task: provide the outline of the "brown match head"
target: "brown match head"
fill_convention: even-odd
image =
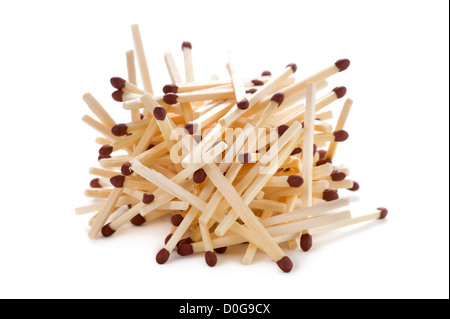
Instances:
[[[255,79],[250,82],[252,82],[254,86],[260,86],[264,85],[264,82],[258,79]]]
[[[354,181],[353,182],[353,186],[350,188],[347,189],[350,191],[355,191],[359,190],[360,186],[358,182]]]
[[[163,87],[163,91],[165,94],[172,93],[177,93],[178,91],[178,86],[175,84],[168,84]]]
[[[166,109],[164,107],[160,106],[154,108],[153,113],[154,118],[160,121],[161,121],[165,120],[167,113]]]
[[[153,148],[154,147],[156,146],[154,144],[150,144],[147,148],[147,150],[149,150]]]
[[[193,254],[193,246],[190,244],[183,244],[178,247],[177,251],[180,256],[187,256]]]
[[[304,181],[302,177],[298,175],[290,175],[287,179],[287,181],[290,187],[296,188],[300,187],[303,183]]]
[[[346,178],[346,174],[344,172],[337,170],[333,170],[331,174],[330,175],[331,179],[336,182],[344,180]]]
[[[262,72],[261,76],[271,76],[272,75],[270,71],[266,70]]]
[[[287,65],[286,68],[290,67],[291,68],[293,73],[295,73],[297,70],[297,65],[295,63],[291,63]]]
[[[312,236],[308,233],[304,234],[302,234],[300,240],[300,245],[301,249],[305,252],[309,251],[311,248],[313,243],[312,238]]]
[[[119,90],[125,88],[126,82],[127,81],[122,78],[118,77],[112,77],[110,80],[111,85],[115,88]]]
[[[315,144],[313,144],[313,155],[315,155],[317,151],[317,145]]]
[[[121,175],[117,175],[110,178],[110,181],[113,186],[117,188],[122,188],[124,184],[125,180],[125,176]]]
[[[194,243],[193,242],[193,240],[189,237],[185,238],[180,240],[179,241],[176,246],[178,247],[176,248],[178,248],[183,245],[188,244]]]
[[[271,98],[271,101],[273,101],[279,104],[277,105],[280,106],[283,102],[285,97],[283,93],[279,92],[275,93]]]
[[[132,204],[128,204],[126,205],[128,209],[130,209],[134,206]]]
[[[324,159],[326,155],[327,151],[322,149],[318,150],[319,155],[319,159]]]
[[[296,147],[291,153],[290,155],[294,155],[298,154],[302,152],[302,148],[300,147]]]
[[[109,237],[115,233],[115,230],[112,229],[110,225],[110,223],[109,223],[102,227],[102,228],[101,232],[104,237]]]
[[[163,248],[157,253],[156,257],[156,261],[158,264],[162,264],[166,263],[170,255],[170,253],[167,249]]]
[[[192,49],[192,44],[188,41],[184,41],[182,44],[182,50],[186,49],[184,48],[191,49]]]
[[[184,126],[186,133],[192,135],[196,133],[198,129],[198,124],[194,122],[189,122]]]
[[[342,142],[347,140],[349,136],[348,132],[344,130],[340,130],[333,132],[334,136],[335,143],[336,142]]]
[[[222,247],[218,248],[215,248],[214,250],[216,253],[221,254],[225,253],[227,249],[227,247]]]
[[[332,163],[332,161],[326,158],[322,159],[320,159],[316,162],[316,166],[320,166],[328,163]]]
[[[176,214],[171,217],[171,223],[175,226],[179,226],[183,220],[184,219],[182,215],[180,214]]]
[[[217,264],[217,257],[215,253],[211,251],[206,251],[205,254],[205,261],[208,266],[213,267]]]
[[[105,156],[109,156],[113,151],[113,147],[110,145],[103,145],[99,150],[99,155]]]
[[[279,268],[284,272],[288,273],[292,270],[293,266],[293,264],[291,260],[288,256],[284,256],[284,257],[280,259],[280,260],[276,262]]]
[[[178,95],[174,93],[168,93],[164,95],[163,100],[166,104],[172,105],[177,103],[177,101]]]
[[[111,133],[116,136],[123,136],[127,134],[127,132],[128,128],[126,124],[115,124],[111,129]]]
[[[251,154],[247,152],[243,152],[238,155],[238,161],[243,164],[249,163],[251,159]]]
[[[350,65],[350,60],[346,59],[341,59],[335,62],[335,66],[339,69],[339,72],[346,70]]]
[[[90,183],[90,187],[93,188],[102,188],[102,186],[99,181],[99,178],[95,178],[91,180]]]
[[[331,201],[339,199],[339,196],[337,190],[329,189],[327,189],[323,191],[323,199],[328,202]]]
[[[166,245],[172,237],[174,235],[171,233],[169,233],[166,237],[164,241],[165,246]]]
[[[283,124],[279,126],[278,125],[277,130],[278,136],[281,137],[286,131],[289,127],[289,125],[285,124]]]
[[[117,90],[112,93],[112,97],[115,101],[119,102],[123,102],[123,91],[121,90]]]
[[[200,184],[204,182],[206,179],[207,175],[203,169],[198,169],[198,170],[194,172],[193,176],[193,180],[196,184]]]
[[[245,98],[243,99],[237,103],[237,107],[242,110],[246,110],[249,106],[249,102],[248,99]]]
[[[258,90],[254,88],[252,88],[245,91],[247,92],[245,93],[249,94],[253,94]]]
[[[198,145],[202,140],[202,136],[200,135],[193,135],[194,142],[195,141]]]
[[[149,204],[153,202],[155,198],[154,194],[150,193],[144,193],[142,197],[142,202],[145,204]]]
[[[388,210],[387,209],[383,207],[380,207],[376,209],[380,210],[380,215],[379,219],[383,219],[387,216],[388,212]]]
[[[333,90],[337,96],[338,100],[339,99],[345,96],[347,91],[346,87],[342,86],[341,87],[337,87],[333,89]]]
[[[140,226],[144,224],[146,220],[145,221],[145,217],[143,217],[140,213],[136,215],[129,221],[134,225],[136,226]]]
[[[121,174],[127,176],[129,176],[133,174],[133,170],[131,168],[132,164],[131,163],[127,161],[128,162],[123,163],[121,167]]]

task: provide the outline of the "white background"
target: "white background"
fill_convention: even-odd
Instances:
[[[448,298],[449,269],[448,134],[449,99],[448,94],[448,1],[178,1],[2,1],[0,13],[1,160],[0,257],[0,298],[368,298]],[[311,252],[287,251],[295,265],[292,273],[286,274],[261,253],[249,267],[240,263],[244,247],[233,248],[213,269],[206,266],[201,255],[181,258],[174,254],[165,266],[157,265],[154,258],[170,228],[166,219],[141,228],[128,227],[108,239],[88,240],[88,216],[75,216],[74,209],[90,202],[82,195],[89,182],[88,167],[95,165],[98,147],[93,141],[98,134],[81,122],[82,114],[91,114],[81,98],[83,93],[90,92],[108,109],[119,123],[128,120],[129,114],[110,98],[109,77],[126,76],[125,51],[133,48],[130,26],[135,23],[140,25],[152,79],[157,93],[169,80],[163,60],[164,52],[172,51],[182,73],[181,41],[192,41],[196,79],[207,80],[214,73],[225,79],[227,50],[234,49],[238,55],[243,76],[254,77],[267,68],[276,73],[291,61],[298,64],[297,77],[302,78],[331,64],[339,58],[348,58],[353,62],[348,70],[329,79],[330,87],[345,85],[354,104],[346,127],[352,137],[338,148],[336,161],[349,167],[353,178],[361,183],[360,202],[352,212],[356,215],[371,212],[375,207],[386,206],[390,213],[387,219],[317,237]],[[344,100],[340,100],[329,106],[337,116]]]

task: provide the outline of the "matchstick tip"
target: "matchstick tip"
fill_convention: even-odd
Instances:
[[[332,181],[339,182],[337,181],[341,181],[345,179],[347,175],[343,172],[338,170],[333,170],[331,174],[330,174]]]
[[[170,93],[165,94],[163,98],[163,101],[167,104],[172,105],[177,103],[177,101],[178,95],[174,93],[168,92]]]
[[[121,175],[117,175],[110,178],[110,181],[113,186],[117,188],[122,188],[124,184],[125,180],[125,176]]]
[[[192,49],[192,44],[188,41],[184,41],[182,44],[182,50],[186,49],[184,48]]]
[[[222,254],[226,252],[227,248],[226,245],[225,247],[215,248],[214,251],[219,254]]]
[[[211,251],[206,251],[205,254],[205,260],[206,264],[210,267],[214,267],[217,263],[217,257],[215,253]]]
[[[93,188],[102,188],[102,186],[99,181],[99,178],[95,178],[91,180],[90,183],[90,187]]]
[[[297,188],[301,186],[303,184],[304,180],[300,175],[290,175],[287,179],[287,181],[290,187]]]
[[[117,90],[112,93],[112,97],[115,101],[119,102],[123,102],[123,91],[121,90]]]
[[[337,190],[329,189],[327,189],[323,191],[323,199],[328,202],[331,201],[339,199],[339,196]]]
[[[133,174],[133,170],[131,168],[132,164],[131,163],[127,161],[128,162],[123,163],[121,167],[121,171],[122,175],[129,176]]]
[[[300,240],[300,246],[303,251],[306,252],[310,250],[312,246],[313,242],[312,237],[309,233],[304,233],[306,234],[302,234]]]
[[[294,155],[298,154],[302,152],[302,148],[300,147],[296,147],[291,153],[290,155]]]
[[[144,193],[142,197],[142,202],[145,204],[149,204],[153,202],[155,198],[154,194],[150,193]]]
[[[138,226],[140,226],[144,224],[146,220],[145,219],[139,212],[138,214],[133,217],[130,221],[133,225]]]
[[[353,187],[346,189],[350,191],[355,191],[359,190],[360,186],[358,182],[354,181],[353,182],[353,186],[351,186]]]
[[[253,94],[258,90],[254,88],[252,88],[245,91],[247,92],[245,93],[249,94]]]
[[[319,159],[324,159],[326,156],[327,151],[323,149],[319,149],[321,150],[318,150],[319,155]]]
[[[336,142],[342,142],[347,140],[349,136],[348,132],[344,130],[340,130],[333,132],[335,138],[334,138]]]
[[[118,77],[112,77],[110,80],[111,85],[115,88],[119,90],[125,88],[126,82],[127,81],[122,78]]]
[[[193,254],[193,246],[190,244],[183,244],[178,247],[177,251],[180,256],[187,256]]]
[[[185,238],[180,240],[179,241],[176,246],[177,246],[177,249],[181,246],[185,244],[189,244],[193,243],[193,240],[189,237]]]
[[[154,147],[156,146],[153,144],[149,144],[149,147],[148,145],[147,150],[149,150],[153,148]]]
[[[178,91],[178,86],[175,84],[168,84],[163,87],[163,93],[167,94],[170,93],[177,93]]]
[[[260,86],[264,85],[264,82],[258,79],[255,79],[250,82],[252,82],[254,86]]]
[[[123,136],[127,134],[128,126],[125,124],[115,124],[111,129],[111,133],[116,136]]]
[[[280,106],[283,102],[285,97],[283,93],[279,92],[275,93],[271,98],[271,101],[273,101],[279,104],[277,105]]]
[[[250,162],[251,158],[251,154],[247,152],[243,152],[238,155],[238,159],[241,164],[245,164]]]
[[[383,207],[380,207],[376,209],[380,210],[380,215],[379,219],[383,219],[387,216],[388,212],[388,210],[387,209]]]
[[[291,63],[287,65],[286,68],[290,67],[291,68],[293,73],[295,73],[297,70],[297,65],[295,63]]]
[[[153,113],[154,118],[160,121],[164,121],[166,117],[167,113],[166,109],[165,108],[161,106],[158,106],[154,108]]]
[[[171,221],[172,225],[178,227],[180,225],[184,218],[183,217],[181,214],[176,214],[171,217]]]
[[[243,99],[237,103],[237,107],[242,110],[246,110],[249,106],[249,102],[248,99],[245,98]]]
[[[280,260],[276,262],[279,268],[284,272],[288,273],[292,270],[293,266],[293,264],[291,260],[288,256],[284,256],[284,257],[280,259]]]
[[[171,233],[169,233],[166,237],[164,241],[165,246],[166,245],[172,237],[174,235]]]
[[[156,257],[156,261],[158,264],[162,264],[166,263],[170,255],[170,253],[167,249],[163,248],[157,253]]]
[[[112,236],[115,232],[115,230],[111,228],[110,223],[109,223],[102,227],[102,228],[101,232],[104,237],[108,237]]]
[[[103,145],[99,150],[99,155],[105,156],[109,156],[113,151],[113,147],[112,146],[107,144],[108,145]]]
[[[193,175],[193,179],[194,183],[199,184],[203,183],[206,179],[207,175],[203,169],[201,168],[196,171],[195,171]]]
[[[340,86],[342,87],[337,87],[333,89],[333,90],[337,96],[338,100],[339,99],[346,95],[347,90],[345,86]]]
[[[286,132],[289,127],[289,125],[285,124],[283,124],[279,126],[278,125],[277,130],[278,136],[280,137]]]
[[[184,129],[185,128],[186,133],[192,135],[196,133],[198,129],[198,124],[194,122],[189,122],[185,125]]]
[[[332,163],[332,161],[326,158],[322,158],[324,159],[320,159],[316,162],[316,166],[319,166],[324,165],[328,163]]]
[[[339,72],[346,70],[350,65],[350,60],[346,59],[341,59],[335,62],[335,66],[339,69]]]
[[[261,76],[271,76],[272,75],[270,71],[266,70],[262,72]]]

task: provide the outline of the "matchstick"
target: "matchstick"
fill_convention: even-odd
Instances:
[[[312,197],[313,167],[313,156],[314,132],[315,102],[316,88],[315,83],[309,81],[306,85],[306,102],[304,126],[302,152],[303,150],[302,170],[304,182],[302,188],[302,202],[303,208],[311,207],[312,203]]]
[[[141,77],[145,91],[150,93],[153,95],[154,93],[151,80],[145,55],[142,41],[140,33],[139,26],[137,25],[132,25],[131,30],[132,28],[132,35],[134,43],[135,50],[139,66]]]
[[[352,99],[348,98],[345,102],[342,109],[337,122],[335,128],[336,131],[343,130],[346,122],[353,103]],[[337,147],[337,143],[338,142],[334,141],[329,144],[328,150],[325,157],[328,161],[332,162]]]
[[[182,48],[184,59],[186,82],[195,82],[193,66],[192,57],[192,45],[190,42],[186,41],[182,43]]]
[[[115,122],[102,106],[90,93],[87,93],[83,95],[83,99],[88,106],[101,122],[110,129],[116,124]]]

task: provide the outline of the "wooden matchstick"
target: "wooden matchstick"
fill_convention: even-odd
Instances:
[[[343,130],[346,122],[353,103],[352,99],[348,98],[345,102],[342,109],[335,128],[336,131]],[[333,160],[336,150],[338,142],[334,141],[329,144],[328,150],[326,154],[326,159],[331,162]]]
[[[132,28],[132,33],[134,44],[136,54],[139,66],[141,77],[145,91],[151,93],[153,96],[154,92],[152,86],[146,58],[140,33],[139,26],[137,25],[132,25],[131,30]]]
[[[192,45],[190,42],[186,41],[182,43],[182,48],[184,59],[186,82],[195,82],[192,57]]]

